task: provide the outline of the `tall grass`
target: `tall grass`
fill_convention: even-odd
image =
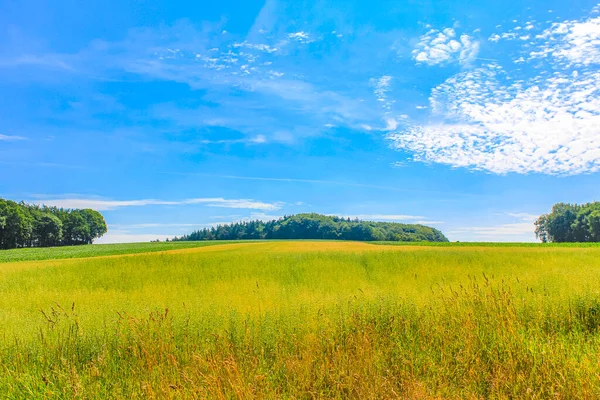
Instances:
[[[233,246],[198,249],[189,252],[145,254],[130,257],[5,264],[0,269],[0,392],[10,398],[427,398],[600,398],[600,297],[600,249],[459,248],[434,248],[382,247],[345,243],[287,243],[238,244]]]

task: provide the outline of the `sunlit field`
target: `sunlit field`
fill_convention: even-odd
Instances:
[[[119,256],[11,262],[0,263],[0,397],[15,398],[369,398],[437,399],[442,398],[600,398],[600,247],[499,246],[469,245],[459,246],[383,245],[349,242],[288,241],[225,244]]]
[[[227,242],[204,241],[200,242],[149,242],[118,244],[102,244],[56,247],[42,247],[13,249],[0,251],[0,263],[19,261],[28,261],[52,259],[79,258],[83,258],[114,255],[131,254],[165,251],[199,247],[225,243]]]

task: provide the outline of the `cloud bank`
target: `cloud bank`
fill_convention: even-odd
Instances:
[[[517,57],[507,67],[494,62],[458,73],[433,89],[429,98],[431,113],[428,120],[422,123],[415,123],[387,135],[394,149],[411,152],[415,161],[439,163],[500,174],[511,173],[538,173],[556,175],[572,175],[600,171],[600,73],[597,69],[600,62],[600,17],[585,20],[556,23],[535,35],[535,46],[523,45]],[[429,59],[436,62],[446,60],[445,55]],[[535,33],[533,24],[527,24],[527,31]],[[526,62],[526,71],[516,66]]]

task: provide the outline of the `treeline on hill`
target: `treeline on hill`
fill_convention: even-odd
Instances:
[[[554,205],[550,213],[540,216],[535,223],[536,228],[535,231],[537,237],[544,242],[600,242],[600,202],[594,202],[585,204],[576,204],[558,203]]]
[[[227,240],[278,239],[323,239],[369,241],[397,241],[416,242],[420,241],[447,242],[448,240],[439,230],[426,226],[421,225],[384,222],[361,221],[357,219],[344,218],[310,213],[312,214],[297,214],[266,222],[258,221],[250,221],[221,225],[196,231],[182,237],[172,239],[178,241]]]
[[[88,244],[108,231],[104,218],[99,212],[89,209],[67,209],[26,204],[22,202],[18,203],[0,198],[0,249],[6,249],[24,247],[43,247]]]

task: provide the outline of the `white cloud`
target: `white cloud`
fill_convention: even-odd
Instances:
[[[236,208],[245,209],[272,210],[277,210],[282,208],[284,204],[283,202],[267,203],[253,200],[243,199],[236,199],[210,198],[199,198],[184,200],[181,204],[204,204],[210,207]]]
[[[144,233],[140,234],[122,233],[114,233],[108,232],[100,238],[94,241],[95,244],[105,244],[124,243],[147,242],[158,240],[164,241],[167,239],[172,239],[175,235],[163,234],[150,234]]]
[[[411,222],[415,224],[428,225],[437,225],[444,224],[444,222],[442,221],[436,221],[422,220],[418,220],[413,222]]]
[[[387,101],[387,94],[389,90],[390,85],[393,78],[388,75],[384,75],[377,79],[371,79],[374,83],[375,87],[374,93],[376,97],[379,102],[383,102]]]
[[[396,161],[390,164],[393,168],[403,168],[407,166],[408,165],[404,162],[400,161]]]
[[[391,118],[388,118],[386,121],[386,125],[385,130],[388,131],[392,131],[397,129],[398,125],[397,121]]]
[[[315,41],[314,40],[309,33],[302,31],[292,33],[288,34],[288,38],[303,43],[309,43],[313,41]]]
[[[139,223],[137,224],[109,224],[109,230],[114,229],[118,230],[141,229],[154,228],[177,227],[194,227],[211,226],[216,223]]]
[[[263,144],[268,142],[268,141],[265,135],[257,135],[252,137],[237,139],[227,139],[210,140],[208,139],[198,141],[203,144]]]
[[[263,52],[269,53],[269,54],[277,52],[279,50],[277,47],[273,47],[266,44],[258,43],[260,44],[254,43],[249,43],[246,41],[238,43],[235,43],[231,46],[234,48],[239,48],[243,47],[248,49],[257,50]]]
[[[267,214],[265,213],[258,212],[256,213],[251,213],[249,217],[245,217],[237,220],[235,221],[252,221],[259,220],[265,222],[273,220],[277,220],[284,216],[280,215]]]
[[[538,216],[527,213],[520,213],[508,212],[500,214],[505,217],[509,217],[507,222],[488,225],[460,227],[455,229],[444,232],[454,240],[477,241],[498,241],[502,242],[513,241],[517,242],[522,241],[528,242],[535,241],[534,229],[535,230],[534,222]]]
[[[137,207],[153,205],[179,205],[202,204],[209,207],[235,208],[244,209],[271,210],[277,210],[282,208],[284,204],[283,202],[268,203],[247,199],[202,198],[194,198],[177,201],[168,201],[152,199],[132,200],[121,201],[117,200],[91,199],[74,198],[63,198],[59,199],[52,199],[34,200],[28,201],[28,203],[66,208],[78,208],[82,209],[89,208],[100,211],[113,210],[125,207]]]
[[[507,213],[507,215],[521,220],[525,222],[533,222],[537,220],[539,216],[539,215],[532,214],[526,213]]]
[[[446,232],[451,235],[466,234],[470,234],[488,240],[492,240],[493,238],[510,236],[511,237],[520,237],[526,235],[531,235],[532,237],[535,228],[532,222],[521,222],[517,223],[500,224],[493,226],[486,226],[468,227]]]
[[[581,23],[572,21],[555,24],[536,37],[542,41],[530,62],[545,61],[535,69],[536,75],[525,75],[520,79],[512,78],[519,72],[505,69],[495,62],[455,75],[433,89],[430,98],[432,113],[427,121],[387,135],[394,148],[413,152],[415,161],[433,162],[502,174],[511,172],[522,173],[540,173],[556,175],[570,175],[600,171],[600,71],[591,65],[600,64],[600,18],[585,20]],[[526,61],[518,58],[519,65]]]
[[[252,143],[258,143],[256,144],[266,143],[267,141],[267,139],[265,135],[257,135],[252,138],[249,139],[249,142]]]
[[[73,67],[61,59],[59,56],[50,54],[48,55],[31,55],[27,54],[8,60],[0,59],[0,67],[20,67],[35,66],[53,69],[62,70],[73,72],[76,70]]]
[[[356,215],[341,215],[340,217],[346,218],[357,219],[367,221],[379,220],[386,221],[406,221],[419,220],[423,220],[427,217],[410,215],[394,214],[358,214]]]
[[[17,136],[6,135],[0,134],[0,141],[18,141],[27,139],[25,137]]]
[[[395,101],[390,99],[389,96],[390,89],[393,77],[389,75],[383,75],[377,78],[371,78],[370,83],[374,88],[373,92],[377,101],[380,105],[384,111],[385,116],[389,114]],[[385,119],[386,125],[384,130],[393,130],[397,128],[397,123],[394,118],[387,117]]]
[[[569,66],[588,66],[592,64],[600,64],[600,17],[596,17],[581,21],[574,20],[556,23],[535,37],[545,41],[538,50],[530,54],[532,58],[539,58],[552,57],[563,62]]]
[[[470,36],[465,34],[458,36],[453,28],[447,28],[440,31],[432,29],[422,36],[416,46],[412,53],[413,59],[419,63],[424,63],[430,65],[445,64],[457,62],[463,65],[470,64],[476,57],[479,51],[479,43]]]

